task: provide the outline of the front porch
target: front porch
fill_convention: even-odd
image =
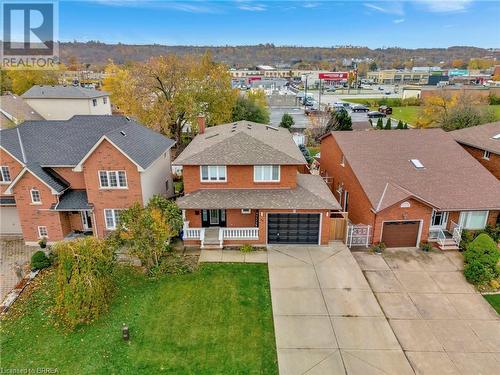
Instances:
[[[460,212],[455,212],[441,211],[433,210],[429,228],[428,242],[435,242],[440,250],[455,250],[459,249],[463,227],[463,226],[457,223],[460,219]],[[458,220],[456,222],[453,220],[452,219]]]

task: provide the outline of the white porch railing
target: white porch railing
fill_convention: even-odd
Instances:
[[[246,228],[220,228],[219,235],[219,239],[244,239],[242,240],[249,239],[259,239],[259,227],[248,227]]]
[[[437,232],[437,241],[441,247],[445,245],[446,237],[446,236],[443,230],[442,229],[438,229]]]
[[[201,241],[201,245],[202,247],[204,243],[205,233],[205,228],[192,228],[184,227],[183,232],[183,240],[187,239],[190,240],[199,240]]]

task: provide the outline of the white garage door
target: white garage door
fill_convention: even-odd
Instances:
[[[17,209],[16,207],[0,207],[0,235],[15,235],[22,234],[22,232]]]

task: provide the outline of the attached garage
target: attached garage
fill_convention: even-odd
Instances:
[[[417,246],[417,244],[420,226],[420,221],[394,221],[390,222],[384,222],[382,232],[382,237],[381,242],[384,242],[387,247],[413,247]]]
[[[268,214],[268,244],[319,244],[320,228],[320,214],[307,214],[282,213],[278,214]]]
[[[21,235],[22,231],[19,219],[18,212],[16,207],[2,206],[0,209],[0,236],[11,235]]]

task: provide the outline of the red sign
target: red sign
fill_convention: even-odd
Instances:
[[[253,80],[254,81],[262,80],[262,77],[252,76],[253,77],[248,77],[248,81],[250,84]]]
[[[332,80],[340,80],[347,79],[348,77],[348,72],[331,72],[327,73],[319,73],[319,79]]]

